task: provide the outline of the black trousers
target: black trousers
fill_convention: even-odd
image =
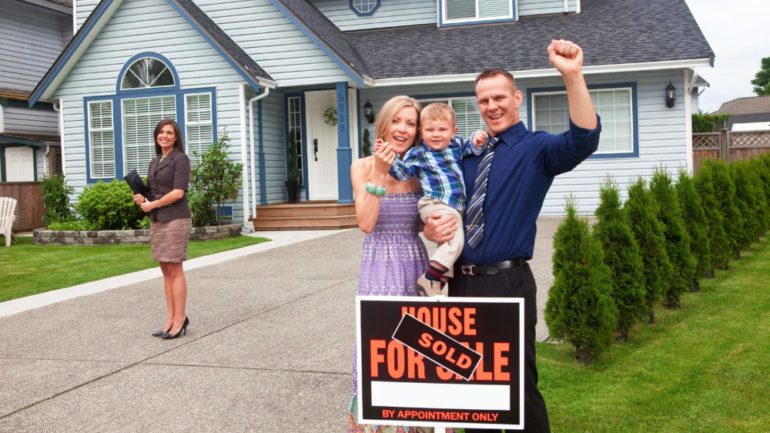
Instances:
[[[525,301],[525,351],[524,396],[525,400],[524,411],[524,432],[531,433],[549,433],[550,429],[547,412],[544,400],[537,387],[538,377],[536,362],[535,342],[537,317],[536,296],[537,287],[534,277],[528,264],[503,270],[493,276],[466,276],[459,273],[459,268],[455,270],[455,277],[449,282],[449,295],[461,297],[523,297]],[[491,433],[489,429],[465,429],[466,433]]]

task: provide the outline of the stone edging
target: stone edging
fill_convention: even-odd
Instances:
[[[43,229],[34,229],[33,234],[33,244],[60,245],[89,245],[112,244],[127,244],[150,243],[149,229],[123,230],[79,231],[58,231]],[[240,235],[241,224],[227,224],[229,225],[198,227],[193,228],[189,240],[211,240]]]

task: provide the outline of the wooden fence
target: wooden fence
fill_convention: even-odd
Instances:
[[[16,220],[13,227],[14,232],[23,231],[29,231],[36,228],[44,227],[43,218],[45,211],[42,198],[42,188],[40,182],[10,182],[8,183],[0,183],[0,197],[10,197],[14,198],[18,201],[16,209]]]
[[[770,131],[729,131],[723,128],[720,132],[706,133],[693,133],[693,155],[694,171],[696,171],[705,159],[721,159],[726,162],[753,158],[770,152]]]

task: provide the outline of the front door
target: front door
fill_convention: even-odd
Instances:
[[[332,122],[329,118],[332,113],[336,119],[336,90],[305,92],[307,133],[306,151],[308,166],[308,196],[310,200],[338,200],[337,156],[338,135],[336,122]]]

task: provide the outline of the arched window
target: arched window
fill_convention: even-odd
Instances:
[[[175,85],[173,74],[167,65],[159,59],[151,57],[145,57],[137,60],[125,71],[121,85],[121,90],[134,89],[138,89],[156,87],[166,87]]]

